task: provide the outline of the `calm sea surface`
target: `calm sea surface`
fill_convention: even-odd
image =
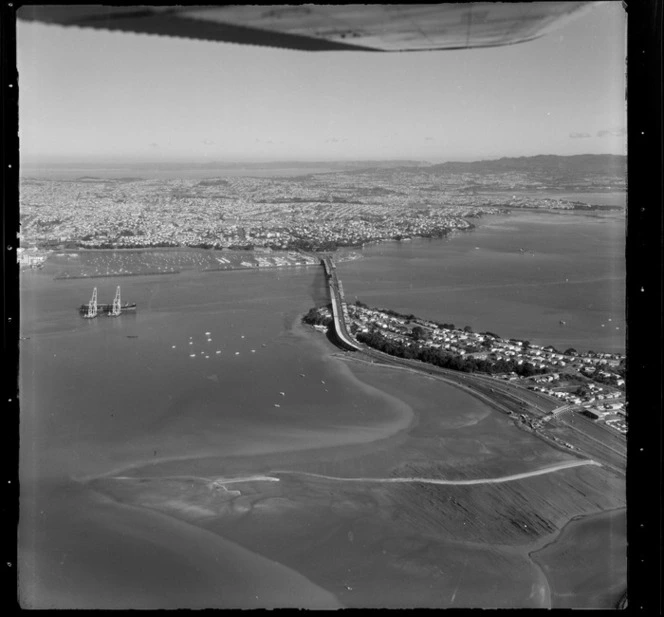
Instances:
[[[563,348],[571,346],[579,350],[622,352],[625,348],[625,222],[623,214],[586,215],[566,213],[532,213],[516,212],[510,216],[480,218],[477,229],[443,240],[418,240],[380,244],[363,250],[366,259],[337,266],[348,302],[357,298],[371,306],[379,306],[461,326],[469,325],[476,331],[490,331],[509,338],[514,337]]]
[[[253,561],[246,579],[238,580],[233,566],[249,559],[239,547],[216,543],[184,523],[113,502],[88,489],[80,480],[122,472],[147,463],[213,456],[244,456],[248,462],[264,454],[366,443],[392,436],[411,422],[408,404],[361,382],[342,363],[331,361],[325,338],[296,326],[302,313],[327,301],[322,268],[197,273],[88,280],[53,280],[54,270],[48,265],[42,272],[26,272],[21,279],[21,333],[29,339],[20,342],[21,458],[20,584],[24,604],[35,607],[155,607],[227,605],[233,594],[269,586],[293,590],[294,598],[307,598],[310,605],[331,606],[336,602],[327,592],[295,572],[269,561]],[[620,217],[521,213],[481,220],[475,231],[444,240],[381,244],[364,249],[365,259],[338,265],[348,301],[356,296],[369,304],[562,347],[616,351],[624,350],[624,222]],[[139,312],[117,318],[80,319],[76,309],[97,285],[100,301],[110,301],[119,283],[125,300],[138,302]],[[468,397],[450,387],[450,397],[458,407]],[[218,564],[221,554],[234,556],[224,568]]]

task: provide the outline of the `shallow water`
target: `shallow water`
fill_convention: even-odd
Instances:
[[[303,607],[351,601],[340,581],[308,562],[309,552],[280,562],[248,554],[224,534],[218,539],[182,520],[112,501],[81,481],[101,475],[217,476],[288,468],[332,475],[392,474],[403,464],[436,460],[442,465],[518,473],[529,463],[560,460],[560,454],[512,427],[505,418],[451,386],[330,358],[334,349],[324,336],[298,326],[299,317],[312,306],[328,302],[322,269],[215,272],[110,279],[54,281],[48,264],[43,271],[24,273],[21,282],[21,335],[30,338],[20,343],[21,434],[20,580],[23,603],[35,607],[122,607],[272,605],[287,601],[276,590],[286,587]],[[623,330],[609,334],[592,325],[600,318],[622,326],[620,239],[621,221],[612,220],[522,214],[483,220],[476,231],[440,242],[391,243],[364,249],[366,259],[338,266],[349,301],[356,292],[363,301],[423,316],[541,342],[609,350],[621,348]],[[417,559],[403,566],[410,572],[408,595],[422,604],[452,602],[472,605],[473,597],[492,598],[491,586],[472,596],[479,582],[469,575],[438,598],[417,585]],[[137,315],[82,320],[76,310],[97,284],[100,296],[111,296],[119,283],[125,300],[139,303]],[[365,599],[399,578],[388,568],[365,589]],[[355,544],[345,558],[376,560],[378,554]],[[167,501],[190,517],[203,511],[170,495]],[[242,561],[244,574],[220,592],[220,583]],[[531,567],[512,561],[527,591]],[[480,551],[473,564],[508,559]],[[334,536],[328,537],[318,555],[335,550]],[[329,533],[335,524],[321,510],[320,523]],[[518,254],[519,244],[535,248],[535,256]],[[462,567],[465,549],[457,547],[454,559]],[[257,601],[252,591],[259,579],[264,586]],[[219,563],[219,551],[235,557]],[[256,534],[248,527],[245,544]],[[557,324],[566,315],[566,329]]]
[[[323,336],[304,334],[296,322],[310,306],[320,301],[322,274],[293,272],[204,273],[167,277],[140,277],[122,281],[123,297],[140,305],[137,315],[81,320],[75,308],[89,293],[89,281],[53,281],[44,273],[29,273],[22,283],[22,335],[30,338],[21,342],[21,545],[34,547],[34,577],[27,603],[90,607],[98,585],[89,586],[78,574],[95,571],[113,587],[118,569],[104,551],[91,550],[73,537],[68,559],[55,569],[62,574],[54,579],[51,560],[76,527],[91,546],[112,544],[117,532],[104,523],[104,507],[89,508],[90,495],[72,490],[71,479],[84,479],[158,461],[240,455],[246,458],[266,453],[370,442],[408,426],[413,416],[406,404],[356,380],[346,367],[329,361],[321,351]],[[143,581],[140,605],[149,604],[161,591],[164,576],[181,577],[158,554],[148,550],[143,561],[163,574]],[[142,543],[154,544],[133,534],[128,555],[141,552]],[[181,593],[197,597],[197,586]],[[116,583],[124,590],[127,580],[121,576]],[[30,568],[23,566],[23,579],[27,581]],[[160,535],[164,545],[169,544],[167,532]],[[116,280],[109,280],[108,289],[113,290]]]

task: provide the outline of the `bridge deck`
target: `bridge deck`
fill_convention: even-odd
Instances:
[[[355,342],[347,331],[344,314],[342,295],[340,289],[340,283],[337,278],[335,266],[331,258],[326,257],[321,259],[323,265],[327,276],[332,306],[334,327],[336,335],[343,346],[351,350],[359,351],[363,349]]]

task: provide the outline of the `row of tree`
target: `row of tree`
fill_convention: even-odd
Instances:
[[[358,341],[387,354],[402,358],[417,360],[444,368],[465,372],[480,372],[490,374],[499,374],[512,372],[524,377],[545,373],[547,369],[538,369],[533,364],[526,362],[519,364],[513,360],[504,360],[492,361],[478,358],[466,357],[450,353],[443,350],[424,346],[408,345],[404,342],[392,340],[377,331],[373,331],[365,333],[358,332],[356,337]]]

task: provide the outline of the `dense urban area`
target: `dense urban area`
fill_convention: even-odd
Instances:
[[[224,177],[200,179],[144,179],[136,177],[105,178],[82,176],[69,180],[23,176],[20,187],[20,246],[25,249],[48,249],[156,248],[181,247],[249,250],[259,248],[278,250],[331,251],[341,247],[360,247],[367,243],[385,240],[405,240],[415,237],[441,237],[454,230],[472,229],[472,219],[485,214],[499,214],[513,208],[584,209],[605,207],[543,194],[563,182],[560,174],[543,176],[530,169],[475,169],[471,163],[424,167],[420,166],[343,170],[332,173],[313,173],[292,177]],[[567,180],[568,188],[599,191],[615,188],[616,178],[607,173],[589,173],[581,179]],[[24,254],[25,265],[36,265],[44,255]]]
[[[177,272],[186,268],[221,269],[318,265],[319,259],[313,253],[389,240],[407,240],[417,237],[439,237],[473,228],[472,220],[483,215],[507,213],[511,208],[558,209],[598,209],[615,208],[554,196],[557,188],[581,193],[624,190],[624,157],[590,156],[574,157],[528,157],[469,163],[448,163],[428,166],[408,161],[365,168],[353,164],[323,173],[310,170],[295,176],[234,176],[181,179],[79,176],[71,180],[24,176],[21,182],[19,263],[25,267],[41,267],[50,255],[58,259],[59,278]],[[395,357],[417,360],[452,371],[490,375],[522,385],[624,433],[626,429],[625,386],[625,357],[618,354],[558,350],[500,336],[397,314],[389,309],[372,309],[359,302],[343,306],[350,333],[357,342]],[[326,307],[309,312],[304,321],[324,329],[333,318]],[[337,261],[360,258],[359,253],[344,251]],[[149,259],[141,252],[150,249]]]
[[[561,234],[567,240],[553,266],[578,267],[574,254],[568,254],[580,235],[568,238],[563,234],[580,220],[619,220],[623,213],[608,214],[594,211],[624,209],[624,157],[610,158],[615,174],[602,162],[606,157],[524,157],[482,163],[419,164],[304,170],[304,175],[141,176],[141,170],[22,175],[17,253],[26,290],[43,288],[41,305],[48,321],[54,312],[50,303],[56,289],[72,311],[58,307],[63,337],[93,338],[87,349],[98,355],[100,337],[127,355],[129,370],[150,386],[145,395],[153,408],[152,374],[161,345],[193,367],[164,363],[165,370],[177,370],[177,405],[168,391],[160,392],[164,404],[174,409],[172,442],[182,443],[180,424],[190,428],[189,409],[205,431],[205,448],[209,448],[209,425],[219,430],[222,441],[237,422],[232,414],[269,404],[247,434],[260,434],[249,450],[213,481],[200,465],[210,465],[212,475],[221,464],[206,456],[193,458],[196,472],[207,476],[164,475],[165,485],[130,475],[93,479],[95,493],[209,525],[209,512],[235,513],[233,502],[257,504],[259,526],[245,528],[251,543],[272,537],[256,535],[261,528],[279,540],[278,552],[301,531],[303,521],[320,519],[321,503],[344,506],[330,528],[337,534],[340,524],[356,526],[339,537],[364,545],[360,529],[373,529],[375,511],[385,526],[388,543],[406,529],[403,553],[411,561],[392,561],[401,570],[413,567],[414,577],[427,571],[416,543],[421,532],[427,554],[435,538],[449,539],[452,549],[467,541],[473,552],[484,545],[494,567],[505,569],[504,554],[532,555],[557,544],[551,535],[590,515],[619,512],[624,506],[628,404],[626,400],[626,355],[569,347],[593,344],[583,337],[557,338],[560,349],[548,344],[546,324],[512,332],[533,341],[511,338],[501,325],[482,326],[502,331],[476,331],[466,323],[482,324],[468,312],[441,313],[415,301],[392,304],[402,311],[420,312],[427,318],[345,300],[337,264],[373,255],[453,247],[454,243],[430,241],[362,249],[371,243],[457,236],[474,244],[483,215],[500,215],[482,223],[515,230],[506,243],[510,265],[541,244],[501,218],[515,208],[533,210],[513,219],[565,219]],[[303,452],[318,438],[309,435],[309,419],[348,433],[353,442],[364,430],[379,448],[352,448],[365,454],[348,456],[333,447],[312,451],[312,471],[269,471],[276,475],[234,477],[249,459],[258,471],[266,460],[280,460],[270,451],[261,459],[261,431],[267,440],[303,438]],[[396,268],[388,259],[377,277],[370,259],[347,268],[371,274],[349,284],[364,299],[389,305],[406,295],[412,273],[419,267],[407,262],[396,282],[391,278]],[[53,366],[37,344],[53,345],[51,322],[21,333],[22,349]],[[462,573],[485,573],[461,552],[450,563],[457,588]],[[155,460],[176,471],[181,459],[160,453],[151,434],[150,470]],[[209,405],[199,395],[225,401],[241,392],[241,402],[224,406],[227,424],[220,428],[217,405]],[[358,398],[336,369],[373,385]],[[432,258],[436,294],[442,279],[455,285],[439,261]],[[374,435],[371,418],[395,417],[386,424],[388,439]],[[292,268],[289,272],[198,274],[221,270]],[[151,276],[127,282],[123,297],[118,280],[70,281],[80,279]],[[585,540],[577,543],[583,569],[594,551]],[[385,479],[370,471],[378,456],[389,462]],[[493,307],[493,289],[501,284],[491,272],[485,301]],[[375,293],[371,279],[393,287],[385,298]],[[213,356],[209,354],[215,324],[222,335]],[[472,263],[461,275],[472,279],[482,268]],[[382,402],[375,404],[377,393],[395,399],[394,409]],[[305,480],[280,481],[284,474],[305,474]],[[237,509],[241,523],[250,522],[245,505]],[[276,502],[276,517],[262,524]],[[590,211],[577,217],[558,210]],[[302,316],[309,299],[319,304]],[[347,565],[365,553],[348,553]],[[195,349],[194,337],[198,328],[202,347]],[[108,383],[108,370],[94,384]],[[293,516],[281,517],[283,503]]]

